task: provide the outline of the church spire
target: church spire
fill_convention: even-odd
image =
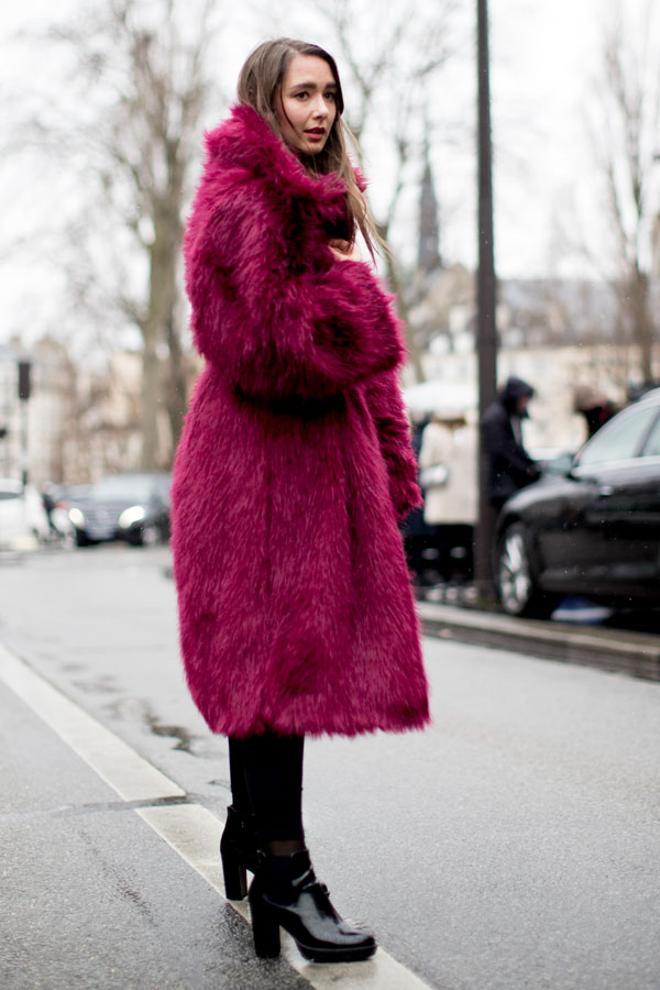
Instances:
[[[442,266],[442,262],[439,248],[439,208],[436,196],[432,169],[430,159],[430,152],[428,138],[429,126],[427,121],[425,127],[424,152],[424,165],[420,189],[419,216],[418,267],[421,274],[427,274]]]

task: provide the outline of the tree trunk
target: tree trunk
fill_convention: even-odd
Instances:
[[[142,445],[141,468],[145,471],[152,471],[158,468],[158,424],[159,364],[157,350],[157,339],[154,329],[150,328],[149,337],[145,334],[142,358]]]
[[[154,470],[162,466],[163,456],[160,448],[158,424],[160,407],[162,400],[160,364],[160,351],[166,340],[168,324],[171,320],[175,303],[176,281],[177,243],[173,233],[168,211],[159,204],[154,211],[154,239],[150,249],[149,293],[147,312],[143,333],[144,343],[142,393],[142,470]]]
[[[653,364],[653,325],[649,308],[649,294],[648,275],[636,266],[633,273],[631,289],[631,307],[633,322],[633,332],[639,355],[639,367],[643,383],[650,383],[654,381]]]
[[[142,465],[145,470],[153,470],[170,462],[173,448],[179,439],[186,399],[181,348],[176,326],[177,275],[182,232],[180,219],[181,195],[180,182],[175,180],[169,186],[165,199],[154,205],[154,239],[150,249],[149,302],[144,333],[142,436]],[[164,451],[158,441],[158,421],[160,411],[166,411],[171,431],[169,449]],[[162,376],[158,347],[166,344],[169,352],[168,374]]]
[[[171,434],[171,442],[170,461],[173,456],[180,438],[187,402],[187,384],[180,338],[176,326],[175,316],[173,312],[167,322],[167,341],[169,349],[169,367],[168,386],[166,394],[167,409]]]

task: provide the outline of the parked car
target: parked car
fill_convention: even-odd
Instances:
[[[660,606],[660,389],[654,390],[607,422],[577,454],[564,477],[549,476],[516,494],[505,505],[498,520],[495,559],[495,579],[503,610],[513,615],[548,617],[566,594],[576,594],[615,607]]]
[[[21,482],[15,479],[3,478],[0,482],[0,548],[13,550],[34,549],[41,542],[47,539],[49,531],[48,519],[39,493],[35,487],[29,484],[24,488]]]
[[[78,546],[119,539],[135,545],[151,545],[158,542],[165,542],[169,538],[170,516],[169,495],[171,476],[165,473],[126,473],[103,478],[80,497],[71,497],[68,512],[69,518],[75,529],[75,538]]]

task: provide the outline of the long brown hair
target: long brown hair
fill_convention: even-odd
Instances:
[[[364,197],[359,189],[347,150],[347,137],[355,141],[341,117],[344,106],[343,95],[337,66],[333,57],[318,45],[288,38],[278,38],[261,44],[249,55],[240,72],[237,93],[240,102],[251,106],[265,119],[276,134],[284,140],[275,110],[276,100],[281,97],[281,87],[287,67],[296,54],[319,57],[330,67],[337,88],[336,95],[337,112],[323,150],[314,156],[300,156],[305,167],[313,174],[336,172],[344,182],[347,190],[347,210],[351,234],[349,239],[354,240],[357,225],[373,258],[375,243],[388,250],[379,234]]]

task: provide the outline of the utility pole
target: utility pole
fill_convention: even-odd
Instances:
[[[31,362],[27,360],[18,360],[18,394],[20,414],[20,451],[21,473],[21,481],[24,491],[28,483],[29,468],[28,441],[28,402],[31,392]]]
[[[494,245],[492,166],[489,65],[488,18],[488,0],[477,0],[478,136],[478,219],[477,336],[476,345],[477,351],[480,422],[486,409],[496,397],[497,366],[496,293]],[[495,524],[495,514],[487,499],[487,477],[488,465],[480,430],[479,455],[479,516],[476,534],[475,577],[480,593],[489,598],[493,590],[491,558]]]

